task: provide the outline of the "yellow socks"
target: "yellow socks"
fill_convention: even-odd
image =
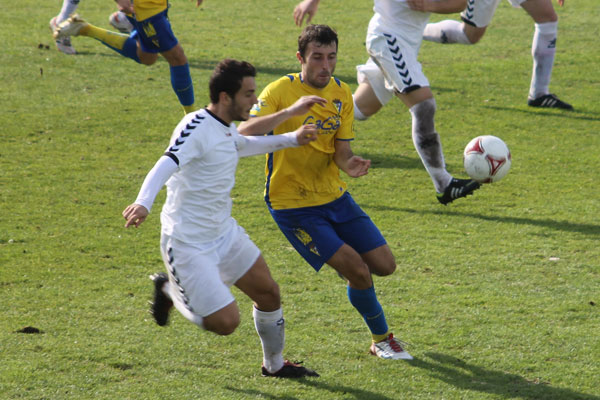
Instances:
[[[86,36],[94,38],[113,48],[118,50],[122,50],[125,42],[129,37],[129,35],[113,32],[94,26],[90,24],[89,25],[82,27],[79,33],[80,36]]]

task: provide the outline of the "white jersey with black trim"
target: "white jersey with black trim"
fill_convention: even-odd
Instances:
[[[175,129],[171,138],[169,146],[165,154],[178,164],[178,170],[166,181],[167,197],[161,213],[162,232],[183,242],[198,243],[214,241],[234,226],[235,222],[231,216],[232,201],[229,193],[235,184],[235,173],[238,161],[237,147],[244,139],[239,133],[234,123],[228,125],[206,109],[203,109],[185,116]]]

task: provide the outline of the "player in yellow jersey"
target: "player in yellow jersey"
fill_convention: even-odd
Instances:
[[[371,275],[390,275],[396,268],[394,257],[382,234],[364,211],[354,202],[339,174],[340,169],[353,178],[367,174],[371,162],[353,154],[350,143],[354,138],[352,93],[346,84],[333,77],[337,59],[338,39],[335,31],[324,25],[310,25],[305,28],[299,38],[297,57],[301,66],[301,72],[287,75],[270,84],[264,89],[251,113],[253,117],[239,126],[240,132],[247,135],[278,135],[306,124],[315,124],[318,129],[318,138],[303,148],[281,150],[267,155],[265,200],[274,219],[286,237],[305,260],[317,271],[327,263],[348,281],[347,293],[351,303],[363,317],[372,334],[371,354],[388,359],[413,359],[389,330],[382,307],[377,299]]]
[[[71,15],[68,19],[62,22],[55,27],[53,35],[56,40],[73,36],[86,36],[94,38],[120,54],[142,64],[151,65],[156,62],[160,53],[170,65],[171,85],[181,104],[185,113],[195,111],[194,100],[194,91],[187,58],[182,47],[173,33],[168,17],[168,0],[137,0],[133,3],[129,0],[116,0],[119,9],[132,17],[128,18],[135,28],[129,35],[108,31],[90,24],[76,14]],[[197,6],[201,4],[203,0],[197,0]]]

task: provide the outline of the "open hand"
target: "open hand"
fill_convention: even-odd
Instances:
[[[294,116],[298,116],[306,114],[314,104],[319,104],[323,106],[327,104],[327,100],[321,97],[314,95],[309,96],[303,96],[299,99],[291,106],[286,109],[289,117]]]
[[[295,7],[293,14],[294,20],[297,26],[302,26],[304,18],[307,17],[306,22],[307,26],[310,23],[313,17],[316,13],[318,8],[319,0],[304,0]]]
[[[344,170],[349,176],[354,178],[366,175],[371,164],[370,160],[363,159],[362,157],[354,155],[348,160],[346,166]]]

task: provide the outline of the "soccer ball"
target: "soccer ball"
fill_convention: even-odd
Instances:
[[[487,183],[496,182],[503,178],[509,171],[511,164],[511,156],[510,151],[505,143],[500,138],[489,135],[475,137],[469,142],[465,148],[463,155],[464,167],[468,175],[474,180],[481,183]]]

